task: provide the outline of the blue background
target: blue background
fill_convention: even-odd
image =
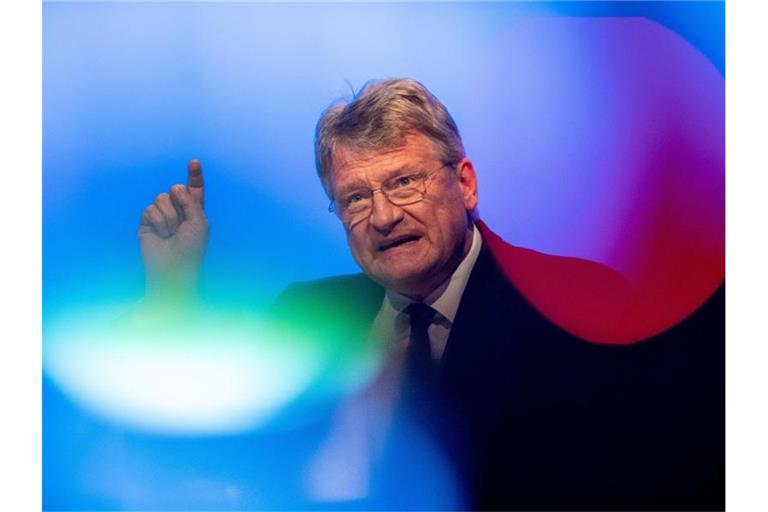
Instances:
[[[357,271],[337,219],[326,211],[327,201],[315,175],[311,138],[318,115],[331,101],[375,77],[410,76],[419,79],[447,105],[463,133],[469,156],[476,155],[481,189],[481,214],[487,218],[511,204],[517,206],[500,229],[510,242],[550,252],[600,258],[601,252],[559,227],[585,199],[562,189],[543,204],[537,200],[546,189],[546,175],[497,199],[490,191],[506,171],[494,152],[506,144],[486,131],[476,112],[499,94],[492,67],[524,56],[526,50],[497,44],[511,25],[524,18],[550,16],[597,19],[643,15],[686,39],[724,76],[724,4],[720,2],[589,2],[285,4],[259,3],[46,3],[43,9],[43,274],[44,326],[73,308],[113,301],[136,301],[144,291],[136,231],[141,210],[159,193],[184,180],[187,160],[199,157],[206,172],[206,210],[213,229],[203,277],[203,290],[210,299],[239,308],[261,308],[289,282]],[[295,505],[295,489],[275,466],[277,459],[290,466],[291,453],[253,461],[253,454],[278,442],[269,435],[213,441],[151,437],[102,420],[77,405],[48,379],[44,387],[44,508],[165,508],[197,505],[218,508]],[[540,36],[555,48],[572,37],[567,29]],[[227,494],[226,490],[250,485],[270,491]],[[148,467],[155,468],[152,478],[135,480]],[[536,116],[535,101],[521,116]],[[93,480],[98,473],[111,484],[104,486]],[[162,493],[169,485],[176,489],[174,496]],[[244,453],[239,441],[254,449]],[[527,76],[514,77],[525,86]],[[485,188],[491,201],[482,202]],[[598,180],[585,176],[581,184]]]

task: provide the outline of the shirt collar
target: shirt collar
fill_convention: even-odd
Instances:
[[[473,225],[473,235],[470,249],[450,278],[427,296],[423,302],[431,306],[444,318],[453,323],[462,296],[472,270],[481,250],[482,240],[478,228]],[[391,290],[386,290],[385,302],[395,310],[401,312],[414,301],[403,295]]]

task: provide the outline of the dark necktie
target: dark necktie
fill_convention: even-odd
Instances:
[[[435,366],[432,360],[428,332],[436,311],[424,303],[412,303],[402,311],[409,317],[410,329],[409,343],[406,349],[402,379],[400,383],[400,392],[389,431],[386,448],[377,462],[377,473],[371,481],[384,483],[384,488],[394,484],[392,495],[407,497],[396,509],[413,509],[413,495],[420,496],[424,491],[422,482],[417,479],[403,479],[403,464],[411,462],[414,443],[418,448],[425,445],[432,450],[433,422],[440,420],[433,415],[434,405],[433,379]]]
[[[433,308],[423,303],[412,303],[404,311],[409,315],[410,323],[410,331],[409,344],[406,352],[405,375],[404,383],[406,394],[414,396],[423,397],[432,388],[435,379],[436,367],[432,357],[428,333],[428,329],[431,324],[436,312]]]

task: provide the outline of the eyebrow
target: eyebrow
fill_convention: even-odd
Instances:
[[[368,184],[362,180],[356,179],[346,183],[338,188],[337,195],[343,196],[353,191],[368,188],[370,188]]]

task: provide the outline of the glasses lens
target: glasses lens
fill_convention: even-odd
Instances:
[[[397,205],[405,205],[414,203],[420,201],[423,197],[423,192],[417,187],[412,186],[396,189],[388,192],[387,197],[393,203]]]
[[[354,214],[358,214],[370,210],[371,206],[371,199],[362,199],[350,204],[345,208],[346,213]]]
[[[403,206],[413,204],[423,200],[425,193],[428,174],[415,174],[397,177],[379,189],[389,202],[397,206]],[[353,223],[357,220],[369,216],[372,208],[374,191],[369,189],[354,191],[339,199],[334,205],[342,220]]]

